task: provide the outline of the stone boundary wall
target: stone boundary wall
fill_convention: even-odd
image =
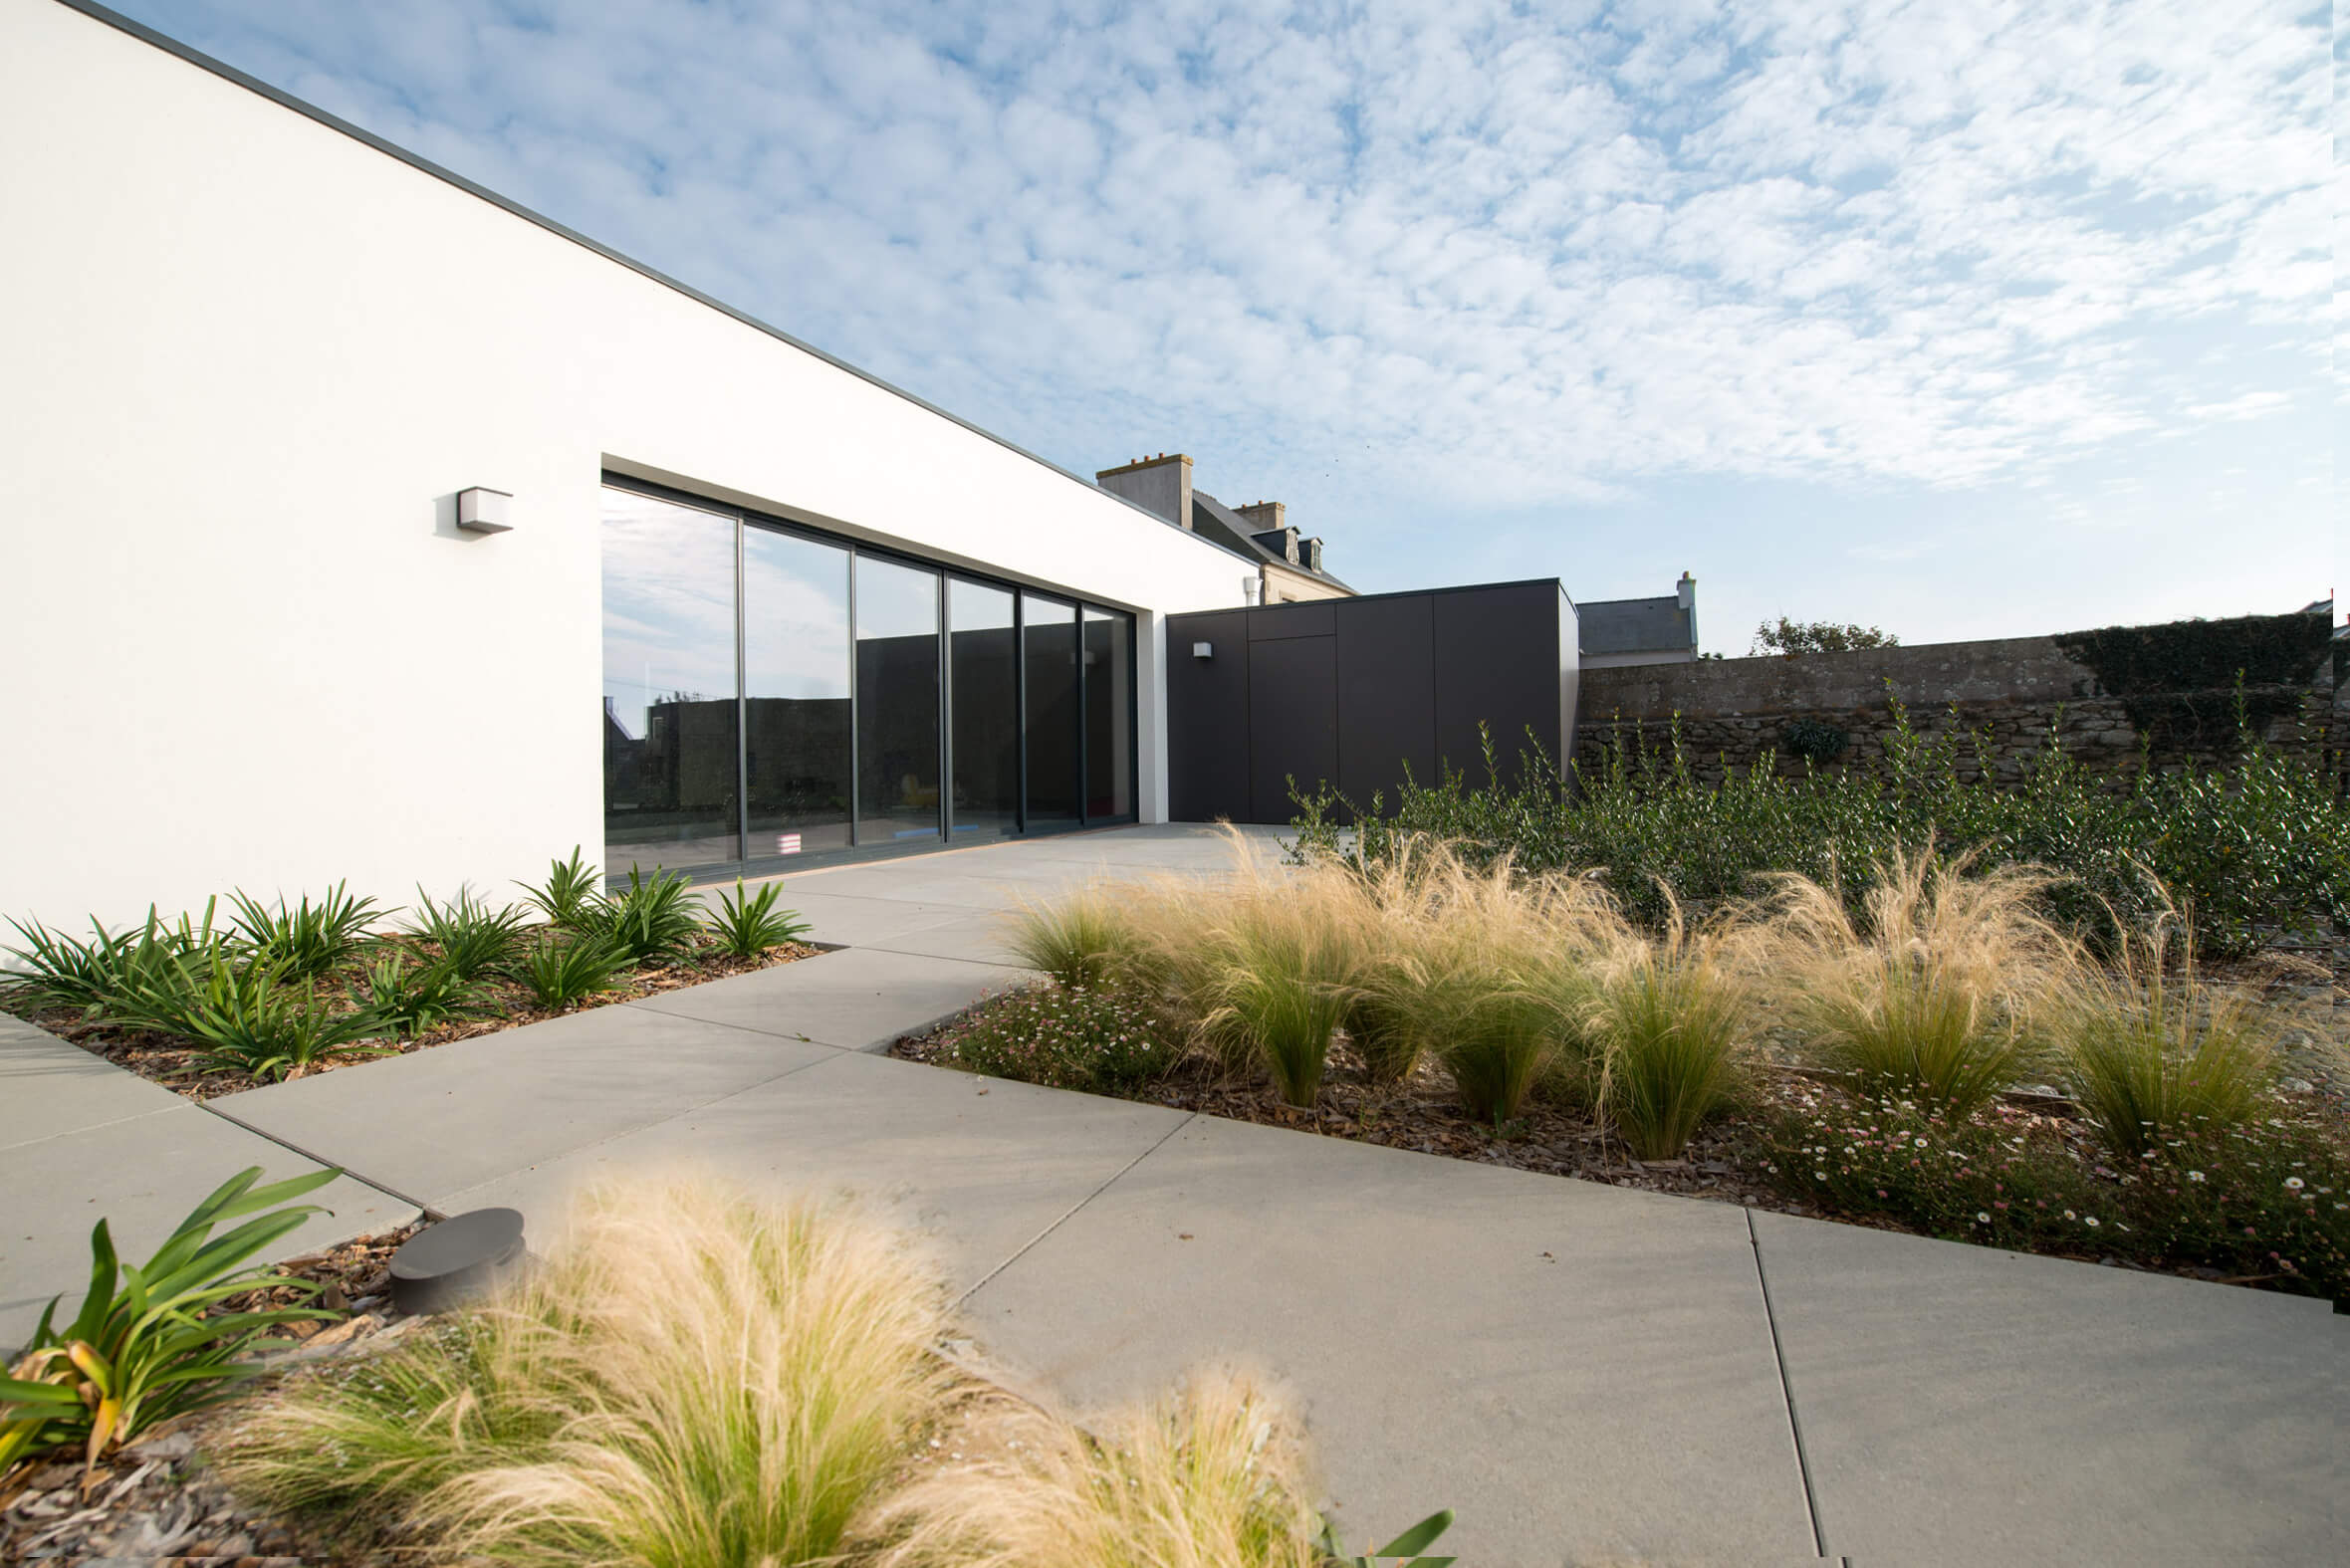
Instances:
[[[1885,739],[1896,732],[1892,701],[1904,705],[1913,731],[1932,738],[1965,731],[1958,753],[1962,777],[1981,777],[1976,734],[1989,733],[1983,751],[1999,781],[2017,780],[2023,759],[2056,738],[2082,765],[2120,779],[2150,761],[2154,767],[2227,766],[2236,757],[2233,686],[2112,692],[2061,644],[2076,639],[2041,636],[1814,654],[1589,669],[1581,672],[1575,762],[1585,772],[1602,767],[1609,738],[1667,752],[1676,716],[1684,756],[1697,776],[1710,784],[1774,753],[1780,774],[1800,774],[1804,763],[1788,751],[1789,728],[1804,719],[1840,730],[1849,738],[1841,754],[1815,766],[1826,772],[1883,768]],[[2329,768],[2341,786],[2343,765],[2334,742],[2342,692],[2335,684],[2336,655],[2323,650],[2307,680],[2244,686],[2257,731],[2275,746]]]

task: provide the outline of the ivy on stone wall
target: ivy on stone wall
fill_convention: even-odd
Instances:
[[[2104,692],[2121,699],[2133,727],[2158,750],[2222,746],[2248,729],[2253,732],[2301,711],[2305,692],[2332,652],[2330,613],[2297,613],[2114,627],[2057,635],[2052,639],[2067,656],[2092,670]]]
[[[2239,679],[2246,687],[2309,685],[2331,649],[2330,616],[2319,613],[2296,613],[2108,628],[2056,635],[2052,640],[2071,658],[2091,669],[2106,692],[2118,697],[2233,689]]]

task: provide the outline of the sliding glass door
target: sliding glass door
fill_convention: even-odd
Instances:
[[[857,845],[890,844],[938,837],[942,830],[940,779],[940,638],[941,586],[939,574],[860,554],[853,568],[856,685]]]
[[[1020,663],[1016,635],[1016,597],[1011,591],[957,577],[948,580],[951,826],[957,838],[1001,836],[1021,831]]]
[[[740,859],[736,559],[735,518],[607,488],[602,523],[603,663],[602,684],[606,870],[623,872],[630,864],[695,871]]]
[[[1131,614],[985,581],[775,520],[615,483],[602,491],[604,871],[675,869],[699,877],[784,870],[808,857],[879,852],[1134,819],[1135,626]]]
[[[1024,686],[1026,703],[1027,819],[1031,832],[1082,824],[1078,771],[1079,677],[1075,604],[1039,594],[1022,593]]]
[[[843,548],[756,526],[743,530],[743,619],[747,859],[844,849],[850,844],[852,696],[848,590],[849,552]]]

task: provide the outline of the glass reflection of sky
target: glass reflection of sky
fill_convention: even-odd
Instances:
[[[847,637],[847,552],[841,549],[751,527],[744,534],[745,611],[745,671],[751,698],[844,699],[850,694]]]
[[[656,699],[680,693],[703,699],[731,698],[735,693],[734,521],[728,518],[607,488],[602,493],[602,561],[603,695],[609,712],[631,738],[646,735],[646,710]]]
[[[904,636],[937,636],[939,579],[934,573],[903,566],[868,556],[859,558],[856,573],[857,610],[856,634],[859,641]]]

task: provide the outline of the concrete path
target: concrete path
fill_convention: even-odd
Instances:
[[[873,1054],[891,1038],[1022,978],[1002,951],[995,911],[1096,877],[1214,873],[1225,850],[1198,830],[1142,829],[977,849],[788,877],[786,899],[849,952],[193,1106],[25,1027],[0,1025],[9,1146],[0,1153],[0,1344],[30,1325],[29,1302],[80,1285],[86,1217],[156,1227],[238,1165],[343,1164],[334,1232],[370,1230],[413,1212],[515,1204],[547,1237],[567,1196],[588,1181],[652,1167],[710,1167],[760,1185],[851,1188],[892,1206],[936,1238],[979,1335],[1013,1376],[1080,1404],[1147,1393],[1203,1359],[1240,1358],[1287,1378],[1302,1398],[1348,1534],[1391,1531],[1441,1505],[1461,1515],[1446,1544],[1469,1564],[1852,1562],[1858,1564],[2318,1562],[2350,1553],[2340,1497],[2347,1320],[2316,1303],[1624,1191],[943,1071]]]

